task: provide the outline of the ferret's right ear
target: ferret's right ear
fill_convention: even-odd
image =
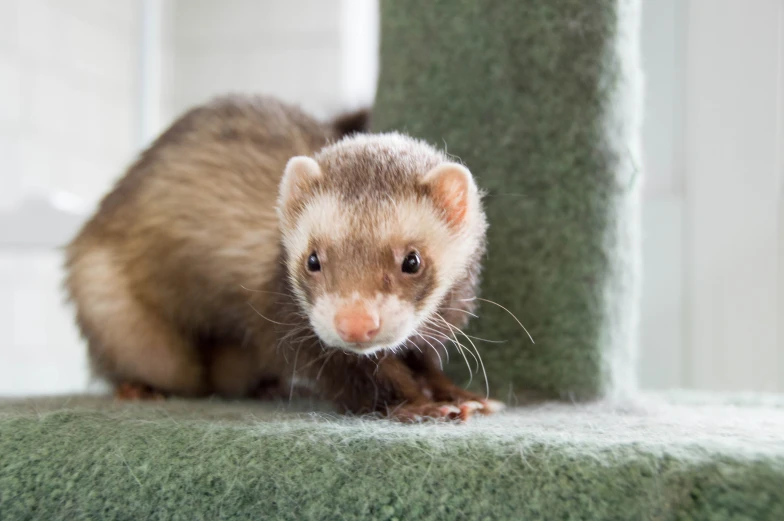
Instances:
[[[286,165],[279,189],[279,200],[281,205],[285,206],[300,198],[310,183],[315,179],[321,177],[322,173],[318,164],[314,159],[304,156],[297,156],[290,159]]]
[[[422,182],[430,187],[431,195],[436,203],[443,211],[447,221],[453,227],[460,228],[466,221],[476,200],[477,189],[470,171],[459,163],[445,162],[432,169],[423,177]]]

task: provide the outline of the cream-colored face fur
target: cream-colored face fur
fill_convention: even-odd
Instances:
[[[478,192],[469,172],[463,166],[447,163],[420,173],[417,183],[437,183],[434,189],[391,197],[378,194],[368,197],[351,197],[331,191],[327,182],[312,184],[323,180],[319,165],[310,158],[295,158],[290,161],[282,182],[278,208],[289,279],[295,295],[319,338],[325,345],[365,354],[400,346],[429,320],[438,321],[436,313],[447,292],[463,277],[483,239],[486,226]],[[371,340],[364,342],[345,342],[336,328],[336,315],[348,307],[378,317],[378,331]],[[416,252],[422,261],[420,272],[413,275],[403,272],[401,265],[408,252]],[[308,257],[317,254],[321,269],[315,273],[308,269]]]
[[[317,297],[309,313],[311,325],[316,333],[325,345],[363,354],[371,354],[386,348],[393,348],[403,343],[415,327],[416,313],[413,305],[400,299],[395,295],[378,293],[373,297],[365,297],[356,292],[348,296],[341,296],[335,293],[325,293]],[[378,315],[380,326],[379,331],[371,342],[364,343],[353,343],[345,342],[336,331],[335,324],[335,315],[338,310],[348,306],[358,306]]]

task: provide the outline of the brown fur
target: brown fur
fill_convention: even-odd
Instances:
[[[435,356],[424,343],[412,342],[431,355],[385,353],[375,358],[322,348],[293,295],[291,278],[287,274],[275,206],[280,180],[288,159],[296,155],[314,156],[328,144],[356,130],[358,118],[341,119],[336,125],[318,122],[296,108],[265,97],[225,97],[189,111],[144,152],[100,204],[99,209],[67,248],[67,291],[76,308],[76,320],[86,340],[94,371],[120,388],[129,384],[166,393],[195,396],[215,393],[227,396],[251,396],[272,380],[289,387],[302,377],[315,383],[317,395],[335,402],[341,409],[357,413],[420,409],[434,400],[458,403],[475,397],[455,387],[435,366]],[[379,160],[353,166],[365,169],[374,183],[358,183],[356,179],[332,178],[343,197],[370,199],[381,190],[393,197],[405,193],[428,197],[427,189],[397,175],[387,162]],[[375,271],[350,272],[351,277],[333,276],[351,291],[351,278],[364,281],[359,286],[397,292],[402,299],[417,300],[417,294],[433,292],[435,265],[413,280],[389,276],[396,269],[378,256]],[[464,276],[451,289],[441,307],[472,311],[474,296],[483,248],[477,249]],[[345,162],[362,160],[350,148],[322,158],[322,168],[345,168]],[[441,309],[445,320],[461,328],[468,318],[465,313]],[[351,247],[368,262],[375,255],[373,245],[357,241]],[[433,168],[440,157],[423,157],[410,162],[408,168]],[[450,337],[444,324],[443,338]]]

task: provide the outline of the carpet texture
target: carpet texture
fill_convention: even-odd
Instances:
[[[401,130],[446,148],[473,171],[480,186],[489,192],[486,203],[490,226],[483,295],[511,309],[531,332],[536,343],[532,345],[517,323],[504,311],[484,302],[473,330],[479,337],[508,340],[506,344],[480,344],[494,394],[501,399],[518,390],[535,390],[548,395],[579,399],[624,392],[631,387],[638,306],[639,148],[640,77],[637,60],[639,0],[439,0],[382,0],[380,77],[373,117],[374,130]]]
[[[696,396],[687,406],[667,403],[660,398],[634,410],[618,411],[604,405],[554,404],[522,407],[465,425],[397,425],[385,421],[341,417],[330,414],[276,410],[274,405],[174,401],[157,404],[119,405],[103,398],[63,398],[0,404],[0,520],[245,520],[249,519],[466,520],[772,520],[784,520],[784,400],[780,397],[737,399],[720,404]]]

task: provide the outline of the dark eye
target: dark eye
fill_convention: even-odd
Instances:
[[[307,260],[307,267],[309,271],[313,272],[317,272],[321,270],[321,265],[316,252],[312,252]]]
[[[421,264],[421,260],[418,254],[412,251],[403,260],[401,268],[403,273],[412,274],[416,274],[420,270]]]

